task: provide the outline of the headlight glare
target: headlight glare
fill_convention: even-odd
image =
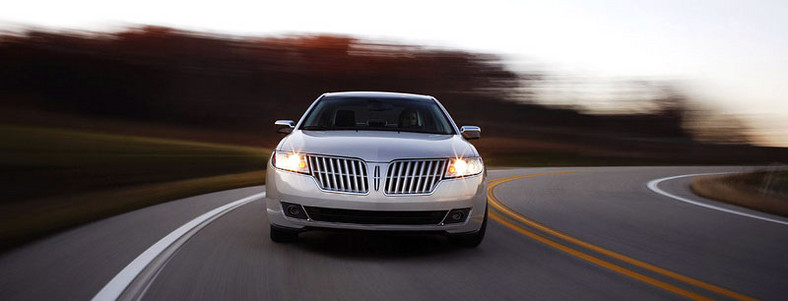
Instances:
[[[460,177],[474,175],[479,173],[483,171],[484,167],[482,159],[479,157],[473,157],[471,158],[456,158],[450,159],[448,167],[445,174],[446,178]]]
[[[273,165],[277,168],[290,171],[302,173],[309,173],[307,161],[305,156],[296,152],[276,151],[274,155],[273,161]]]

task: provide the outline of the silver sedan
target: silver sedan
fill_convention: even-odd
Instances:
[[[432,231],[445,234],[458,245],[473,247],[480,244],[484,236],[487,221],[486,172],[484,164],[475,147],[466,140],[480,138],[480,128],[473,126],[457,127],[446,110],[433,96],[384,92],[342,92],[323,94],[312,104],[297,124],[288,120],[276,121],[280,133],[287,134],[276,147],[267,168],[266,197],[271,239],[277,242],[296,240],[301,231],[321,229],[346,229],[392,231]]]

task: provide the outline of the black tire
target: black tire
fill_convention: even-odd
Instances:
[[[274,242],[278,243],[293,242],[298,239],[298,232],[279,228],[275,227],[272,224],[270,227],[270,239]]]
[[[485,235],[487,222],[488,218],[487,215],[487,207],[485,209],[484,219],[481,227],[478,232],[470,233],[466,233],[453,235],[449,236],[450,242],[457,246],[469,248],[474,248],[480,245]]]

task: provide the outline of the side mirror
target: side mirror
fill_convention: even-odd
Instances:
[[[460,130],[461,135],[467,140],[475,139],[479,139],[480,137],[481,131],[480,127],[476,126],[462,126]]]
[[[277,133],[282,134],[288,134],[292,132],[295,126],[295,125],[294,121],[290,120],[277,120],[274,124],[278,127],[277,129]]]

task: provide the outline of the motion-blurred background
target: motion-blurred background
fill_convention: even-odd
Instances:
[[[678,1],[635,3],[602,0],[582,3],[555,1],[526,4],[498,0],[487,4],[450,2],[431,4],[405,2],[372,5],[364,2],[292,4],[230,2],[220,7],[189,3],[152,4],[143,2],[106,4],[100,2],[12,4],[0,14],[0,181],[3,190],[0,235],[7,246],[61,228],[167,200],[195,194],[264,183],[265,161],[279,139],[272,124],[277,119],[298,119],[310,103],[324,91],[377,90],[429,94],[439,98],[460,125],[477,125],[483,128],[483,139],[474,142],[490,166],[672,165],[677,164],[777,164],[788,161],[786,123],[788,112],[784,93],[788,82],[788,36],[784,36],[786,5],[778,1],[685,3]]]

